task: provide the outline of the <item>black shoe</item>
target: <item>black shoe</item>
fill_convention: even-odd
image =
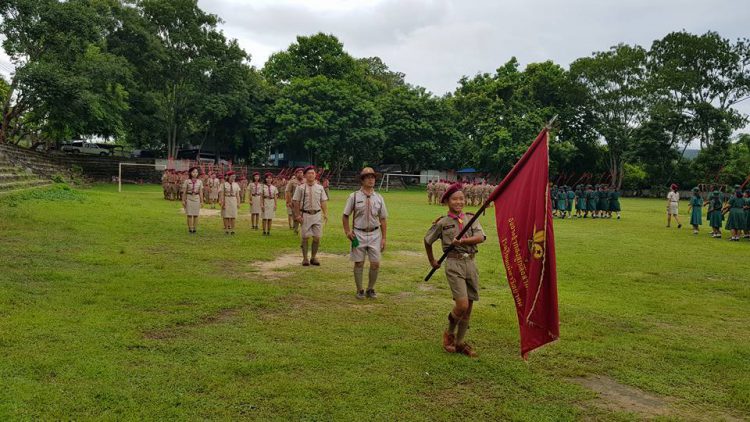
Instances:
[[[377,295],[374,289],[368,289],[366,292],[366,296],[373,299],[377,298]]]
[[[681,229],[682,228],[682,224],[678,224],[678,227],[676,228]]]

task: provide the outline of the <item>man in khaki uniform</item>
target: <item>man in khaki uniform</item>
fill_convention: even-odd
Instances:
[[[431,205],[433,204],[433,198],[435,193],[434,184],[432,180],[429,180],[426,187],[428,199],[428,204]]]
[[[378,275],[382,251],[385,250],[387,226],[386,222],[388,214],[384,199],[374,189],[377,175],[371,167],[365,167],[360,173],[361,189],[349,195],[343,211],[342,219],[344,232],[347,237],[352,243],[350,258],[354,263],[354,277],[357,290],[356,297],[361,300],[366,296],[363,288],[363,275],[365,256],[369,259],[370,265],[366,297],[377,298],[374,288]],[[353,231],[350,227],[350,216],[352,216],[353,224]]]
[[[479,300],[479,292],[478,273],[474,259],[477,249],[477,245],[485,241],[486,237],[480,224],[476,222],[469,228],[462,238],[457,238],[459,234],[472,218],[473,214],[464,214],[462,210],[465,204],[465,197],[461,189],[461,184],[457,183],[450,186],[441,199],[442,203],[448,205],[449,210],[448,215],[439,217],[428,231],[424,238],[424,245],[430,265],[434,268],[440,268],[439,264],[433,255],[432,244],[440,239],[444,253],[452,244],[454,248],[448,255],[444,262],[446,277],[450,286],[455,304],[448,316],[449,323],[448,328],[443,335],[443,346],[446,351],[461,353],[471,357],[477,356],[470,346],[463,341],[467,331],[474,301]]]
[[[298,223],[294,217],[293,196],[298,186],[303,183],[303,169],[297,168],[295,171],[294,175],[287,183],[284,190],[286,207],[288,216],[289,228],[294,230],[295,233],[298,233]]]
[[[327,204],[328,198],[322,185],[318,184],[316,180],[316,172],[314,166],[308,166],[303,170],[304,182],[296,188],[292,199],[293,203],[295,219],[300,225],[301,243],[301,247],[303,254],[303,260],[302,265],[307,266],[311,265],[318,266],[321,264],[316,258],[323,230],[323,224],[327,222]],[[308,262],[308,239],[312,238],[311,258]]]

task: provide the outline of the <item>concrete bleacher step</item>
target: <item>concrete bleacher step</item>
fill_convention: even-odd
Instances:
[[[37,179],[32,180],[27,180],[7,182],[0,182],[0,191],[5,193],[13,191],[40,187],[50,185],[53,183],[47,180]]]

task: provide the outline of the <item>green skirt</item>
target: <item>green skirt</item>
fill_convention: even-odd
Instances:
[[[722,226],[723,218],[721,211],[716,210],[714,211],[709,211],[708,215],[710,226],[714,228],[719,228]]]
[[[742,230],[746,227],[745,212],[740,208],[732,207],[729,212],[728,217],[725,228],[729,230],[735,229],[738,230]]]
[[[702,225],[702,208],[694,206],[692,208],[690,222],[691,225]]]

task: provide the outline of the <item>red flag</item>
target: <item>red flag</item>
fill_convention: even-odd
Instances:
[[[494,202],[499,242],[509,285],[515,302],[520,329],[521,353],[525,360],[530,351],[559,338],[559,326],[556,279],[556,269],[552,213],[548,189],[548,130],[544,129],[509,173],[496,188],[491,197]]]

